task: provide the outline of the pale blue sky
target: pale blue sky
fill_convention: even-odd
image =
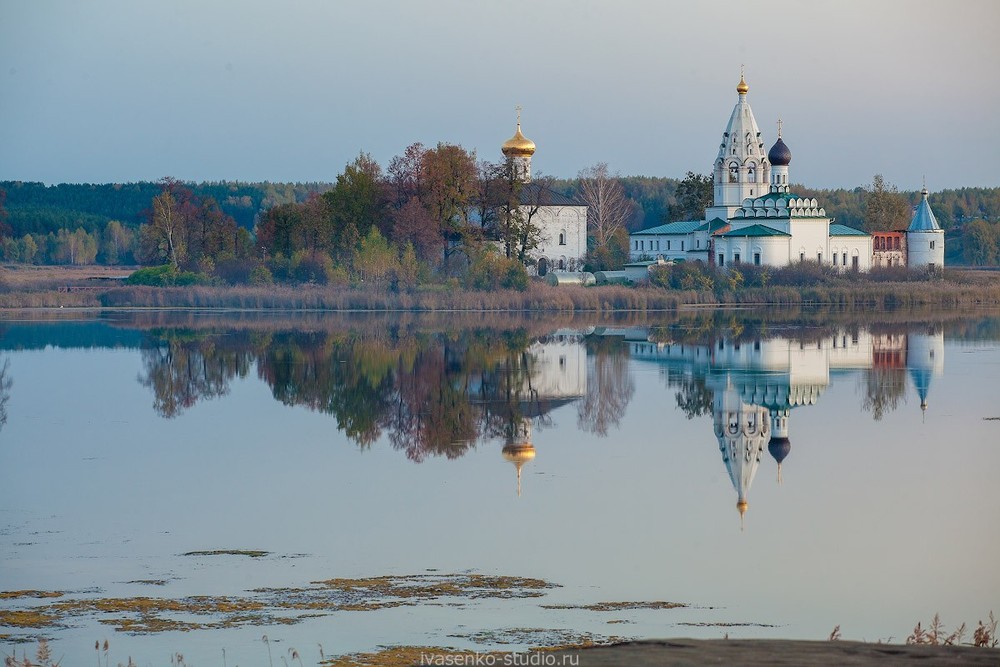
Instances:
[[[566,178],[601,160],[623,174],[670,176],[709,171],[735,98],[741,63],[745,64],[751,104],[768,146],[775,140],[775,119],[784,119],[784,136],[793,153],[791,179],[816,187],[853,187],[879,172],[902,189],[918,189],[925,174],[929,189],[1000,185],[1000,136],[995,119],[1000,103],[999,1],[849,1],[767,4],[750,2],[582,1],[271,1],[0,0],[0,178],[57,182],[135,181],[171,176],[187,180],[330,181],[362,149],[384,164],[414,141],[458,143],[492,160],[514,129],[514,105],[523,105],[523,132],[538,144],[534,170]]]

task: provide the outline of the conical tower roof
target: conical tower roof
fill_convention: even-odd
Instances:
[[[922,197],[920,202],[917,207],[907,231],[908,232],[919,232],[942,231],[928,202],[928,192],[925,187],[921,192]]]

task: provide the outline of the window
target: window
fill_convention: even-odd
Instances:
[[[739,264],[741,260],[741,256],[740,253],[734,253],[734,263]]]
[[[634,247],[633,249],[637,251],[639,248],[639,241],[634,241]]]
[[[696,248],[700,249],[700,239],[699,239],[697,240],[696,241]]]
[[[822,252],[818,252],[820,253],[817,253],[817,261],[818,263],[822,263]]]
[[[804,262],[805,260],[805,254],[804,252],[800,252],[800,262]]]
[[[561,231],[559,235],[559,245],[566,245],[566,236],[565,231]]]
[[[852,267],[855,271],[859,269],[859,257],[857,256],[853,256],[852,259]]]
[[[560,258],[558,265],[560,270],[565,270],[566,268],[566,263],[565,258]]]
[[[640,241],[640,250],[644,250],[644,241]]]
[[[672,241],[668,240],[666,242],[666,250],[671,250],[671,242]]]
[[[931,240],[933,241],[930,241],[930,249],[934,249],[935,247],[935,241]]]
[[[682,239],[680,247],[681,252],[682,251],[684,250],[685,243]]]
[[[901,238],[897,237],[893,240],[893,247],[896,251],[900,249],[900,239]]]
[[[842,254],[842,263],[845,267],[847,264],[847,254],[848,253],[844,252]]]
[[[734,163],[729,166],[729,183],[736,183],[738,179],[738,166]],[[735,148],[733,152],[735,155]]]
[[[718,258],[718,264],[720,267],[724,266],[724,257],[723,253],[719,253]]]
[[[837,254],[835,252],[833,255],[833,266],[837,266],[838,258]]]
[[[758,253],[754,253],[754,264],[759,266],[761,263],[761,259],[759,251]]]

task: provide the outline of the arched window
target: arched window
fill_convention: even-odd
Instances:
[[[560,257],[558,264],[559,270],[565,270],[566,268],[566,262],[565,257]]]
[[[751,163],[748,167],[748,180],[751,182],[756,182],[756,165]]]
[[[539,259],[538,264],[538,276],[545,276],[548,272],[548,266],[549,262],[545,257]]]
[[[729,169],[729,182],[734,183],[738,182],[738,165],[735,163],[731,163]]]
[[[561,230],[559,234],[559,245],[566,245],[566,234],[565,230]]]

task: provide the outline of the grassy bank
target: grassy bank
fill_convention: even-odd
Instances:
[[[107,280],[89,280],[77,276],[63,284],[50,275],[36,283],[6,280],[0,272],[0,308],[216,308],[254,310],[397,311],[590,312],[671,311],[686,307],[740,306],[823,307],[846,312],[859,311],[887,312],[907,308],[952,309],[1000,305],[1000,274],[981,272],[950,272],[944,279],[890,282],[854,276],[814,285],[691,289],[675,289],[653,286],[554,287],[533,281],[525,291],[509,290],[480,291],[434,285],[400,292],[341,286],[301,285],[297,286],[227,287],[204,286],[168,287],[122,286]]]

